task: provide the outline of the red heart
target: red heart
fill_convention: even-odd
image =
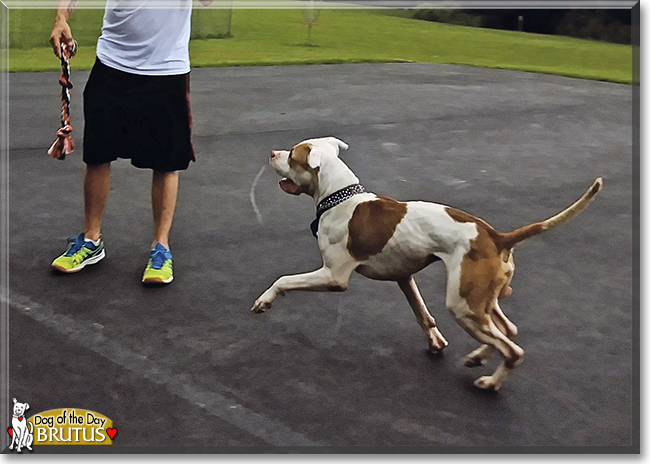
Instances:
[[[7,430],[9,435],[12,437],[13,437],[13,430],[10,426]]]
[[[108,428],[107,427],[106,432],[111,439],[112,440],[115,436],[117,433],[117,429],[115,428]]]
[[[24,417],[23,418],[22,416],[17,419],[20,421],[22,421]]]

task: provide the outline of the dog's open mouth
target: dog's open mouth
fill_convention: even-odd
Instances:
[[[297,195],[300,193],[300,189],[298,186],[295,182],[288,178],[284,178],[279,181],[280,188],[287,193],[295,195]]]

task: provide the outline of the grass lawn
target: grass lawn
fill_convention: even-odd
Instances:
[[[475,28],[421,21],[390,14],[383,10],[324,9],[319,12],[317,23],[312,27],[310,44],[305,18],[308,9],[236,9],[232,11],[231,39],[194,39],[190,44],[192,67],[375,62],[428,62],[458,64],[546,73],[625,83],[632,83],[632,50],[630,46],[563,37]],[[101,27],[101,10],[78,10],[73,17],[72,30],[82,46],[72,62],[73,70],[90,69],[94,60],[94,43]],[[60,69],[59,64],[49,48],[36,44],[36,48],[9,50],[9,71],[52,71]],[[47,43],[53,15],[51,10],[24,10],[14,16],[14,24],[21,22],[24,36],[41,37]],[[196,13],[206,17],[216,13],[224,15],[224,11],[206,10]],[[23,40],[12,38],[11,45],[20,46]],[[12,13],[10,9],[9,20],[12,29]],[[29,30],[36,25],[40,30]]]

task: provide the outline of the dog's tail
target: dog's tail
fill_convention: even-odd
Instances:
[[[541,222],[534,223],[517,229],[511,232],[500,234],[498,241],[498,247],[502,250],[509,250],[519,243],[529,238],[566,222],[576,216],[588,206],[602,189],[603,183],[602,178],[597,178],[586,192],[573,204],[561,212]]]

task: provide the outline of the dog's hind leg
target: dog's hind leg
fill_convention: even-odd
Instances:
[[[474,338],[478,341],[489,347],[487,348],[481,347],[474,352],[481,350],[481,355],[484,355],[495,350],[499,351],[504,360],[490,376],[483,376],[477,379],[474,383],[476,387],[486,390],[499,390],[504,381],[513,369],[522,361],[524,354],[523,349],[517,345],[502,333],[491,318],[484,321],[480,321],[472,317],[459,320],[460,325]]]
[[[517,326],[509,320],[502,311],[497,302],[497,304],[492,308],[491,316],[493,321],[500,331],[506,335],[510,340],[514,340],[518,332]],[[467,355],[463,359],[465,367],[477,367],[483,365],[487,360],[496,350],[493,346],[484,344]]]
[[[428,348],[431,353],[438,353],[448,346],[448,342],[439,331],[435,320],[429,312],[416,284],[415,279],[411,276],[405,279],[396,281],[406,297],[410,305],[414,312],[418,322],[424,331],[428,341]]]
[[[491,315],[494,322],[502,333],[504,333],[509,339],[514,340],[518,333],[518,330],[515,324],[510,321],[505,315],[501,309],[497,301],[493,306]]]
[[[496,350],[491,345],[483,344],[468,354],[463,358],[463,364],[467,367],[478,367],[483,365]]]
[[[510,336],[516,335],[516,327],[507,319],[498,306],[498,295],[503,283],[496,266],[492,266],[484,260],[477,262],[450,257],[445,263],[448,271],[448,277],[446,301],[447,307],[462,328],[483,345],[488,345],[488,348],[481,347],[470,354],[487,355],[490,351],[499,350],[504,360],[491,376],[482,376],[474,382],[477,387],[486,390],[498,390],[511,371],[522,361],[524,354],[523,349],[514,343],[499,327],[500,324]]]
[[[33,425],[30,423],[28,423],[29,427],[28,431],[26,427],[26,441],[25,446],[29,451],[33,451],[32,447],[33,441]]]
[[[483,376],[477,379],[474,383],[477,387],[487,390],[498,390],[506,378],[515,367],[521,363],[524,355],[524,350],[517,345],[499,330],[492,318],[487,318],[484,324],[471,319],[462,324],[466,331],[476,339],[481,342],[492,347],[500,352],[504,359],[491,376]]]

